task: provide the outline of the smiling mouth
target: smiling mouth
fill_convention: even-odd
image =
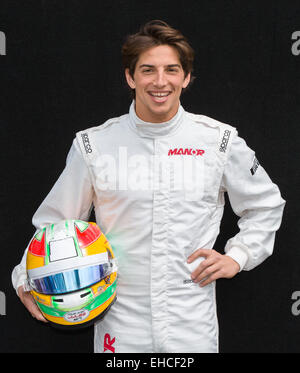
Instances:
[[[150,96],[153,102],[157,104],[161,104],[165,103],[168,99],[168,96],[173,92],[169,91],[161,92],[148,91],[148,93]]]
[[[154,92],[150,91],[147,93],[153,97],[166,97],[172,93],[170,91],[164,92]]]

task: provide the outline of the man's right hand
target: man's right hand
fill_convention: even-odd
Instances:
[[[30,292],[24,290],[23,286],[22,285],[18,287],[17,291],[20,299],[24,305],[33,317],[40,321],[47,322],[48,322],[44,317],[43,315],[36,304],[34,299]]]

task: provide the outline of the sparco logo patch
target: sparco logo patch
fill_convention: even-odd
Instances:
[[[250,170],[251,174],[254,175],[256,173],[257,169],[259,166],[260,165],[259,162],[256,157],[254,157],[253,164]]]
[[[230,137],[231,131],[227,130],[225,130],[221,143],[219,150],[220,152],[224,152],[225,154],[226,150],[228,143]]]
[[[112,352],[113,353],[115,353],[115,347],[114,349],[113,345],[115,342],[115,336],[112,340],[109,334],[107,332],[104,337],[104,352],[106,352],[108,350]]]
[[[89,138],[87,133],[82,133],[84,134],[81,134],[82,139],[84,147],[85,147],[85,150],[87,154],[90,153],[92,153],[92,149],[90,143]]]
[[[205,151],[201,149],[187,148],[177,148],[173,149],[169,149],[168,156],[177,155],[183,155],[202,156],[205,152]]]

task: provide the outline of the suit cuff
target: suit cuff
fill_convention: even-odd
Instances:
[[[248,260],[248,256],[243,249],[242,249],[237,246],[233,246],[224,254],[230,257],[238,263],[240,267],[240,272],[243,270]]]
[[[12,274],[12,280],[13,286],[18,296],[19,296],[18,292],[18,288],[21,286],[22,286],[26,285],[27,281],[27,275],[26,271],[20,270],[18,269],[20,268],[15,268]]]

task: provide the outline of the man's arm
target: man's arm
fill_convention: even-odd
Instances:
[[[206,258],[195,270],[192,274],[192,278],[197,282],[204,281],[200,284],[203,286],[219,278],[231,278],[237,273],[242,270],[250,270],[263,262],[266,258],[272,254],[275,238],[275,234],[280,226],[285,202],[282,198],[278,187],[273,183],[264,169],[258,162],[253,151],[248,147],[243,139],[236,136],[232,143],[229,156],[225,168],[221,187],[223,191],[227,191],[230,202],[233,209],[234,213],[240,217],[238,221],[239,233],[229,240],[225,247],[225,255],[220,254],[214,250],[206,250],[201,248],[194,253],[189,259],[191,262],[201,255]]]
[[[69,152],[67,159],[66,166],[59,178],[51,190],[34,215],[32,221],[34,226],[38,230],[51,223],[55,223],[65,219],[75,219],[88,220],[91,210],[94,193],[90,177],[89,171],[84,161],[76,139],[75,139]],[[27,250],[26,248],[21,263],[14,268],[12,274],[12,283],[22,301],[31,314],[41,320],[41,314],[33,302],[31,295],[22,287],[25,285],[27,277],[26,270],[26,260]]]

